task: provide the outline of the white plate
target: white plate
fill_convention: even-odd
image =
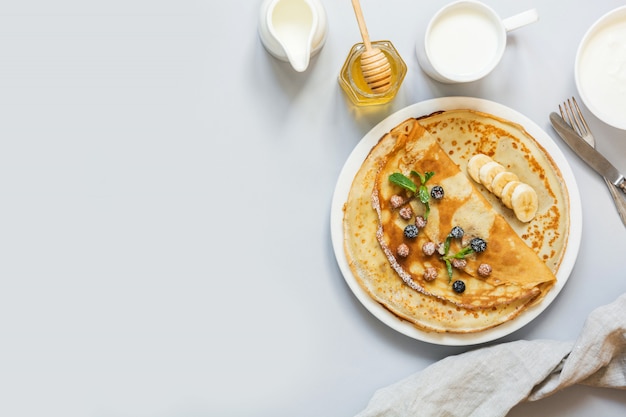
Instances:
[[[578,92],[588,109],[598,118],[608,124],[619,129],[626,130],[626,87],[623,82],[626,75],[626,69],[623,64],[626,54],[626,6],[622,6],[607,13],[597,20],[586,32],[578,48],[575,63],[575,80]]]
[[[573,173],[565,157],[555,143],[539,126],[523,115],[503,105],[486,100],[466,97],[446,97],[421,102],[407,107],[387,117],[366,134],[351,153],[339,175],[331,206],[331,238],[339,267],[350,289],[367,310],[388,326],[407,336],[423,341],[443,345],[469,345],[488,342],[507,335],[519,329],[534,319],[552,303],[567,281],[575,262],[579,250],[582,228],[582,213],[579,193]],[[424,332],[394,315],[373,299],[360,287],[349,266],[343,249],[343,206],[347,199],[353,179],[372,147],[377,143],[380,138],[398,124],[410,117],[421,117],[440,110],[453,110],[455,109],[471,109],[485,112],[522,125],[526,130],[546,151],[553,159],[560,170],[568,189],[570,201],[570,227],[568,241],[562,262],[557,273],[557,282],[541,302],[525,311],[515,319],[491,329],[471,334],[455,334]]]

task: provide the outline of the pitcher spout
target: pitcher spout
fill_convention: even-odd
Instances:
[[[300,72],[304,71],[308,67],[312,40],[317,22],[317,17],[308,1],[304,0],[279,0],[275,4],[268,17],[270,19],[269,26],[270,32],[276,39],[283,49],[289,62],[296,71]]]
[[[318,52],[326,39],[326,25],[325,12],[318,0],[266,0],[262,13],[259,32],[265,48],[274,56],[289,63],[295,71],[303,72],[308,68],[311,56]]]

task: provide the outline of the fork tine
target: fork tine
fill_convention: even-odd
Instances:
[[[559,109],[561,113],[562,118],[565,120],[568,125],[578,133],[580,133],[577,128],[577,125],[573,119],[573,115],[571,109],[569,100],[568,100],[563,103],[563,107],[562,108],[559,104]]]
[[[566,115],[567,113],[568,122],[570,125],[580,136],[584,136],[582,129],[581,124],[573,107],[572,103],[569,98],[564,104]]]
[[[582,113],[577,103],[576,99],[573,96],[572,99],[578,117],[581,122],[581,123],[584,128],[584,134],[588,134],[590,131],[590,129],[586,122]]]
[[[582,135],[581,128],[581,126],[579,122],[573,107],[571,99],[567,99],[568,109],[569,109],[572,119],[573,123],[576,125],[576,129],[578,133]]]
[[[591,135],[591,131],[580,109],[575,97],[570,98],[565,101],[562,106],[559,103],[559,110],[564,121],[569,124],[576,133],[582,137],[586,137]]]

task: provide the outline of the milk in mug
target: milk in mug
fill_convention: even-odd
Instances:
[[[495,22],[493,18],[481,11],[467,8],[452,8],[434,20],[429,32],[426,47],[432,64],[440,73],[456,77],[463,77],[490,71],[494,65],[495,61],[499,60],[502,40],[502,29],[499,22]]]

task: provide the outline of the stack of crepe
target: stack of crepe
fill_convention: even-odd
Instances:
[[[482,331],[512,320],[529,307],[539,302],[555,284],[557,271],[566,246],[568,226],[568,194],[558,169],[540,145],[519,126],[491,115],[469,110],[456,110],[437,113],[421,119],[408,119],[383,136],[370,152],[355,176],[344,209],[344,241],[347,260],[358,283],[375,300],[398,317],[425,331],[463,333]],[[539,202],[537,214],[531,222],[523,223],[490,192],[470,179],[466,172],[467,161],[476,153],[484,153],[505,166],[537,191]],[[407,238],[403,233],[405,226],[413,222],[415,216],[426,216],[426,206],[404,189],[388,179],[392,173],[400,173],[412,178],[411,171],[435,173],[426,185],[441,185],[445,192],[443,199],[430,201],[427,222],[416,238]],[[440,253],[425,255],[421,248],[425,242],[444,243],[454,225],[464,229],[464,239],[450,239],[450,253],[461,251],[471,237],[479,237],[487,242],[487,249],[480,253],[470,253],[465,259],[467,265],[449,270]],[[391,203],[392,196],[399,196],[409,201],[414,217],[405,219],[398,214],[398,208]],[[487,277],[477,273],[479,264],[490,264],[492,272]],[[455,292],[451,284],[458,279],[465,284],[465,292]],[[431,281],[424,278],[426,268],[437,270],[437,278]],[[409,256],[399,256],[397,250],[401,244],[409,247]]]

